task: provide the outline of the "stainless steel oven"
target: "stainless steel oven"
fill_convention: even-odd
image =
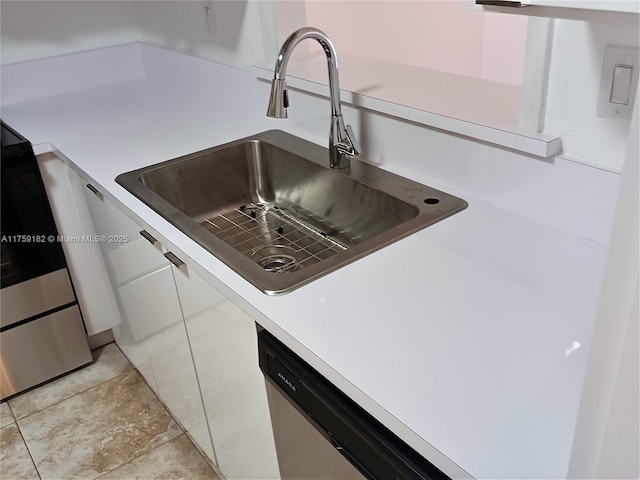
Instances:
[[[85,330],[48,200],[31,143],[10,127],[0,120],[1,139],[1,180],[0,277],[0,396],[4,399],[92,361]]]
[[[262,329],[258,334],[259,364],[266,378],[267,393],[277,455],[282,480],[321,479],[325,480],[354,479],[449,479],[446,475],[360,407],[326,379],[268,332]]]

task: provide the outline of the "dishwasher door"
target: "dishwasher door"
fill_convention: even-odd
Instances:
[[[266,380],[269,406],[280,472],[283,480],[319,479],[326,480],[351,479],[445,479],[449,478],[354,402],[269,333],[263,329],[258,335],[259,361]]]
[[[282,480],[308,480],[312,479],[351,480],[360,480],[366,478],[344,457],[335,448],[290,402],[277,388],[267,381],[267,394],[278,461]]]

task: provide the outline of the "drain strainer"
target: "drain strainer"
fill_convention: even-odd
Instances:
[[[253,260],[265,270],[269,272],[280,273],[286,271],[292,271],[297,269],[298,263],[295,256],[296,252],[293,248],[282,245],[267,245],[269,246],[262,247],[254,251],[251,256]]]

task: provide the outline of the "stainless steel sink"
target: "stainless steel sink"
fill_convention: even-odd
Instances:
[[[266,294],[287,293],[353,261],[460,211],[468,206],[464,200],[390,173],[357,160],[352,160],[350,169],[330,170],[327,149],[280,131],[272,130],[216,147],[123,174],[115,178],[118,183]]]

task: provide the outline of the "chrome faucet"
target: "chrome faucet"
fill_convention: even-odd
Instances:
[[[317,40],[322,46],[327,58],[331,107],[331,123],[329,143],[330,161],[330,167],[336,169],[348,168],[350,164],[350,157],[357,156],[360,152],[360,146],[350,125],[345,126],[342,115],[340,101],[340,92],[338,76],[338,63],[336,51],[329,38],[321,31],[315,28],[308,27],[296,30],[286,39],[280,50],[276,63],[269,102],[267,116],[275,118],[287,118],[287,108],[289,104],[285,77],[288,60],[293,50],[300,41],[309,38]]]

